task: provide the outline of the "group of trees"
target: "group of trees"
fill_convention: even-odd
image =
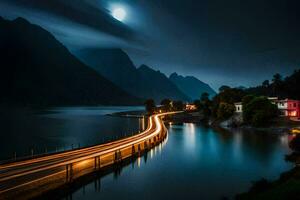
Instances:
[[[243,119],[245,123],[255,126],[262,126],[267,124],[273,119],[278,116],[278,109],[276,105],[271,103],[267,98],[268,97],[260,96],[248,95],[243,98],[242,102],[243,108]]]
[[[247,92],[250,93],[258,95],[269,96],[276,96],[280,98],[300,99],[300,87],[296,86],[300,85],[300,70],[295,70],[293,74],[284,78],[280,74],[276,73],[273,77],[271,81],[267,80],[263,81],[261,85],[254,87],[246,89]]]
[[[200,100],[197,100],[194,102],[198,110],[201,111],[206,119],[213,118],[219,120],[225,120],[229,118],[234,115],[235,109],[234,103],[238,102],[242,102],[243,108],[243,118],[245,123],[255,126],[262,126],[266,124],[276,117],[278,113],[277,106],[271,103],[267,98],[263,96],[249,95],[245,90],[236,88],[231,88],[227,86],[222,86],[219,90],[219,94],[215,96],[211,101],[207,93],[202,93]]]
[[[145,106],[146,110],[149,114],[153,114],[155,112],[160,110],[161,111],[167,112],[168,111],[180,111],[184,109],[184,103],[181,101],[173,101],[169,99],[163,99],[160,104],[162,106],[158,107],[157,107],[154,100],[153,99],[149,99],[145,101]]]

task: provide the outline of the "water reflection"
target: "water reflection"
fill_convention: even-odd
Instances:
[[[148,125],[145,120],[134,118],[124,118],[107,116],[106,114],[128,110],[141,110],[145,108],[141,107],[67,107],[65,108],[55,108],[44,110],[16,109],[1,110],[0,117],[0,134],[2,141],[0,155],[0,160],[12,158],[16,151],[17,157],[48,152],[53,152],[60,151],[102,143],[131,135],[137,132]]]
[[[101,191],[91,190],[94,186],[93,182],[85,184],[85,194],[80,189],[72,193],[72,199],[187,199],[219,199],[222,197],[232,197],[237,193],[247,190],[250,186],[252,181],[262,178],[274,179],[278,177],[280,173],[291,168],[292,165],[284,161],[284,155],[289,152],[287,144],[287,135],[279,135],[274,133],[247,131],[238,129],[228,130],[215,130],[194,124],[189,124],[175,125],[173,124],[167,127],[169,131],[168,138],[162,144],[151,150],[143,156],[137,159],[129,165],[122,168],[122,173],[118,172],[117,179],[115,173],[102,176],[101,181]]]

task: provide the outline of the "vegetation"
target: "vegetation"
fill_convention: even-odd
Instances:
[[[216,119],[220,119],[222,120],[227,119],[233,115],[235,110],[234,103],[243,101],[242,100],[242,99],[246,94],[243,90],[235,88],[231,88],[228,86],[221,86],[219,90],[220,91],[218,95],[217,95],[213,98],[212,107],[212,116],[216,118]]]
[[[184,109],[184,105],[182,101],[173,101],[173,105],[172,109],[175,111],[180,111]]]
[[[242,194],[237,195],[236,198],[238,200],[253,200],[251,199],[259,200],[290,199],[299,199],[300,193],[300,172],[299,168],[296,167],[290,171],[282,174],[280,177],[280,179],[273,182],[268,181],[264,179],[263,179],[259,181],[255,182],[251,189],[247,192]]]
[[[293,151],[300,152],[300,135],[297,135],[294,139],[290,141],[289,146]]]
[[[220,119],[227,119],[231,117],[234,113],[235,109],[235,106],[232,104],[227,103],[223,102],[221,102],[218,107],[217,114],[217,118]]]
[[[155,101],[153,99],[150,99],[146,100],[145,104],[144,102],[146,110],[149,114],[153,114],[156,108]]]
[[[219,90],[219,94],[214,97],[211,102],[207,93],[202,93],[200,100],[197,100],[194,102],[198,110],[202,111],[205,118],[209,118],[212,117],[218,120],[225,120],[229,118],[234,115],[235,108],[234,103],[238,102],[242,102],[243,108],[243,118],[245,123],[254,126],[263,126],[267,124],[276,117],[278,113],[277,106],[272,104],[266,97],[261,96],[257,96],[247,93],[245,90],[236,88],[231,88],[228,86],[222,86]],[[280,84],[281,79],[278,75],[274,77],[274,83]],[[266,80],[264,84],[266,87],[270,84]]]
[[[280,98],[300,99],[300,87],[296,87],[300,84],[300,70],[295,70],[293,74],[284,78],[281,75],[277,73],[274,75],[271,82],[268,80],[263,81],[263,83],[259,86],[250,88],[245,91],[248,93],[250,93],[258,95],[269,96],[277,96]]]
[[[172,103],[173,104],[171,100],[169,99],[163,99],[161,102],[161,104],[163,108],[163,110],[167,111],[171,110],[172,106],[173,107]]]
[[[245,123],[255,126],[262,126],[267,124],[273,119],[277,116],[278,112],[277,106],[273,104],[265,97],[260,96],[260,97],[251,96],[247,95],[243,100],[243,119]]]

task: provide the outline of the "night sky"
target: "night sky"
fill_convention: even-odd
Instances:
[[[72,51],[89,47],[120,47],[128,53],[136,65],[146,64],[167,74],[168,75],[175,71],[184,75],[193,75],[217,89],[220,85],[241,86],[250,86],[259,84],[266,79],[271,79],[272,75],[278,72],[287,75],[300,68],[300,2],[296,0],[186,0],[129,0],[125,1],[101,0],[0,0],[0,12],[3,17],[10,19],[21,16],[32,22],[40,25],[51,32]],[[112,17],[112,10],[118,6],[126,11],[126,18],[121,22]]]

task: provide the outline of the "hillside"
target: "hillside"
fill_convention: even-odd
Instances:
[[[89,67],[84,64],[74,56],[58,41],[49,32],[38,26],[31,24],[23,18],[18,18],[12,21],[5,20],[0,17],[0,54],[1,64],[0,83],[1,95],[0,102],[5,102],[29,105],[96,105],[100,104],[107,105],[125,105],[141,103],[141,100],[127,93]]]
[[[123,89],[129,93],[141,98],[145,99],[152,98],[158,103],[165,98],[170,98],[170,99],[187,101],[190,99],[185,95],[163,74],[148,67],[143,66],[137,69],[134,65],[132,61],[129,57],[123,50],[119,49],[84,49],[75,53],[83,62],[90,66],[105,77],[110,80]]]
[[[193,100],[199,99],[202,93],[206,92],[212,97],[216,95],[216,92],[207,84],[203,82],[192,76],[186,76],[186,77],[176,74],[178,73],[174,73],[170,75],[169,79],[186,95]]]

